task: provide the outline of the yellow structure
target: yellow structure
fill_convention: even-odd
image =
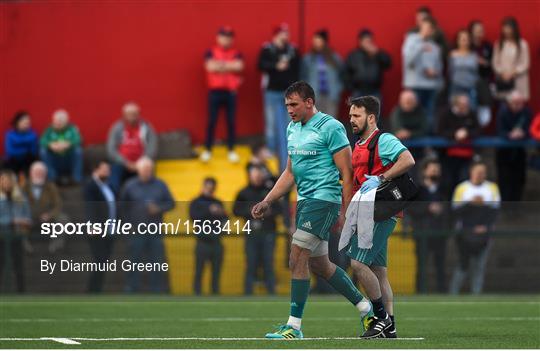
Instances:
[[[246,165],[250,157],[249,147],[236,147],[242,161],[237,164],[228,163],[226,147],[215,147],[213,153],[213,158],[207,165],[196,159],[159,161],[157,165],[157,175],[167,183],[177,203],[176,208],[167,214],[166,221],[176,223],[180,217],[183,221],[188,220],[189,201],[199,195],[204,177],[212,176],[218,181],[216,196],[225,203],[228,213],[232,213],[232,204],[239,190],[247,184]],[[193,294],[194,255],[195,239],[192,235],[183,235],[165,237],[166,256],[169,263],[169,277],[172,294]],[[414,293],[415,266],[414,242],[409,238],[396,237],[391,238],[389,244],[389,268],[390,278],[396,293]],[[231,295],[243,294],[245,263],[243,235],[231,234],[223,237],[224,255],[221,278],[221,293]],[[280,235],[276,241],[275,255],[276,291],[280,293],[288,293],[290,276],[287,268],[288,250],[288,238]],[[203,278],[203,292],[209,292],[210,270],[206,268]],[[277,160],[272,160],[269,167],[277,173]],[[263,287],[257,287],[256,292],[264,292]]]

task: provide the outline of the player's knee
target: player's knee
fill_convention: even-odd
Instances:
[[[316,275],[321,275],[321,267],[320,263],[316,262],[313,262],[309,261],[309,269],[311,272],[312,273]]]
[[[302,266],[308,266],[309,250],[306,256],[306,253],[301,249],[296,250],[292,249],[289,258],[289,267],[291,271],[294,271]]]
[[[386,267],[378,266],[372,266],[371,269],[377,277],[379,280],[386,279],[387,279],[387,271]]]
[[[365,264],[356,260],[351,260],[351,266],[354,271],[358,273],[360,273],[366,270],[369,270],[369,267]]]
[[[311,261],[311,259],[309,263],[310,271],[313,273],[318,276],[323,276],[325,272],[325,265],[318,261]]]

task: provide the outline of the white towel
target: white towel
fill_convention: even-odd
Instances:
[[[350,242],[351,237],[355,234],[358,235],[358,247],[364,249],[370,249],[373,245],[374,213],[374,208],[376,192],[376,188],[364,194],[361,194],[360,190],[355,193],[347,210],[345,222],[342,231],[338,247],[338,250],[341,250],[347,246]]]

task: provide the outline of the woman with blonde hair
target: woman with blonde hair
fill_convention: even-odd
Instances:
[[[4,268],[10,258],[13,271],[15,276],[17,292],[22,293],[25,289],[24,279],[23,252],[23,246],[25,246],[25,239],[24,234],[28,233],[31,222],[31,214],[28,202],[20,188],[18,187],[15,174],[9,170],[0,171],[0,276],[0,283],[2,280],[2,275]]]

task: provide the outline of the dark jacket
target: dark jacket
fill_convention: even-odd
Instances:
[[[212,214],[210,210],[210,206],[214,204],[224,209],[223,203],[215,197],[211,197],[203,195],[200,196],[192,200],[190,204],[189,211],[190,216],[192,220],[208,221],[214,230],[215,226],[213,222],[217,220],[223,222],[229,218],[225,215],[218,215]],[[197,240],[209,243],[215,242],[220,240],[221,235],[217,235],[212,233],[206,234],[200,233],[202,234],[196,235]]]
[[[521,110],[516,113],[510,110],[507,104],[504,104],[499,110],[497,114],[497,131],[499,136],[503,138],[508,138],[508,135],[513,129],[518,127],[524,130],[526,139],[528,137],[532,116],[532,112],[529,107],[525,107]]]
[[[463,116],[456,115],[451,109],[447,109],[447,110],[443,112],[439,121],[438,130],[439,135],[449,139],[454,140],[456,131],[464,126],[466,128],[471,139],[476,137],[480,134],[481,130],[475,113],[471,111],[467,115]]]
[[[408,129],[411,133],[411,137],[414,138],[425,136],[428,134],[429,127],[427,122],[427,118],[425,113],[421,106],[419,105],[412,111],[407,112],[403,111],[399,105],[392,110],[390,118],[392,127],[392,132],[394,133],[402,129]]]
[[[382,84],[383,76],[384,71],[390,68],[391,64],[391,58],[386,52],[380,49],[375,56],[371,56],[363,49],[357,48],[348,55],[345,65],[346,77],[346,85],[349,90],[361,90],[365,92],[374,92],[379,90]]]
[[[109,205],[100,187],[94,178],[90,176],[90,178],[84,185],[83,192],[85,203],[85,208],[87,219],[92,222],[98,222],[103,223],[107,221],[110,217]],[[112,204],[116,208],[116,203]]]
[[[284,91],[293,83],[299,80],[300,70],[300,55],[297,49],[293,46],[289,44],[281,49],[270,43],[265,43],[259,54],[258,67],[262,72],[268,75],[268,81],[266,87],[267,90],[278,91]],[[280,58],[285,56],[289,58],[289,66],[287,70],[281,71],[276,70],[276,64],[279,62]]]
[[[259,232],[265,234],[274,234],[276,230],[276,218],[281,212],[280,202],[276,201],[272,204],[270,213],[262,220],[252,219],[251,210],[255,204],[263,200],[271,189],[264,185],[257,187],[252,185],[248,185],[239,192],[235,201],[233,211],[235,215],[244,219],[250,221],[250,229],[255,233]]]
[[[491,66],[493,50],[492,44],[484,40],[479,46],[472,46],[472,50],[480,57],[484,58],[487,62],[487,65],[479,65],[479,74],[482,79],[491,80],[493,75],[493,71]]]
[[[449,224],[449,214],[450,210],[448,202],[446,198],[447,191],[439,185],[437,188],[431,190],[423,184],[419,186],[419,191],[417,197],[407,212],[411,217],[414,230],[431,230],[435,231],[440,230],[447,229]],[[432,202],[438,202],[443,207],[443,211],[439,214],[434,214],[429,211],[429,207]]]
[[[127,221],[133,223],[159,223],[163,221],[163,213],[174,208],[175,204],[172,196],[166,184],[162,181],[154,177],[149,182],[142,182],[138,177],[134,177],[127,181],[120,194],[120,200],[122,203],[122,217]],[[151,202],[160,207],[160,212],[154,215],[150,215],[147,205]]]
[[[40,218],[42,214],[47,213],[51,216],[51,221],[57,221],[61,213],[62,205],[62,201],[57,186],[51,182],[45,182],[42,187],[40,197],[36,199],[32,190],[32,184],[29,181],[24,187],[24,192],[30,206],[33,224],[35,226],[39,226],[41,222]]]

